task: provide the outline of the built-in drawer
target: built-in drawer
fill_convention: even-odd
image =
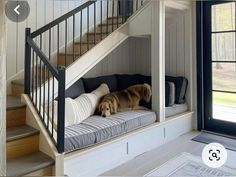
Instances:
[[[164,131],[163,126],[155,126],[157,127],[149,128],[149,129],[139,133],[129,138],[127,142],[127,151],[129,156],[136,156],[153,149],[163,144],[164,142]]]

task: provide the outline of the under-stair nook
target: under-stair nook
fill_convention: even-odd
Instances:
[[[29,28],[25,28],[25,44],[24,79],[22,73],[17,75],[16,79],[10,79],[7,101],[7,176],[14,176],[53,176],[97,176],[141,154],[151,150],[184,134],[194,129],[195,111],[194,93],[195,89],[194,80],[195,76],[194,63],[195,59],[193,50],[194,34],[193,30],[195,13],[194,9],[195,4],[191,2],[168,0],[169,1],[143,0],[95,0],[91,1],[85,1],[77,7],[34,31]],[[150,103],[142,105],[149,109],[141,110],[132,110],[112,115],[108,118],[104,118],[99,115],[92,114],[86,119],[79,123],[73,124],[68,123],[70,117],[68,109],[68,100],[75,100],[84,94],[89,94],[95,92],[103,82],[108,85],[109,91],[119,91],[135,84],[149,84],[152,89],[152,98]],[[181,101],[169,96],[174,82],[181,85],[176,89],[182,97]],[[76,107],[86,112],[87,107]],[[36,163],[28,163],[35,159]],[[13,170],[18,166],[19,170]]]

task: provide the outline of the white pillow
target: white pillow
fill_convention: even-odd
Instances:
[[[73,125],[76,121],[76,113],[75,115],[76,109],[75,104],[76,104],[73,99],[69,98],[66,98],[65,101],[65,127],[70,126],[68,125]],[[58,116],[57,118],[58,112],[58,101],[54,100],[52,104],[52,101],[49,105],[49,119],[52,124],[52,110],[54,112],[54,121],[53,119],[54,125],[53,124],[54,129],[57,129],[57,120]],[[54,110],[51,109],[53,108],[52,107],[54,103]]]
[[[89,117],[94,114],[95,111],[101,97],[109,93],[109,89],[107,85],[105,84],[101,84],[97,89],[92,92],[88,94],[83,94],[78,97],[74,100],[76,103],[77,108],[76,109],[76,124],[82,123],[81,122]]]
[[[72,125],[81,123],[81,122],[89,117],[94,114],[95,111],[100,98],[105,95],[109,93],[109,89],[107,85],[105,84],[101,84],[97,89],[92,92],[88,94],[82,94],[78,97],[75,99],[69,98],[69,97],[65,99],[65,127]],[[54,126],[53,124],[54,129],[57,129],[57,121],[58,101],[54,100]],[[49,117],[51,124],[52,122],[52,107],[53,103],[51,102],[49,106]]]

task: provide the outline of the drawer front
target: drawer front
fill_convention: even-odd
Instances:
[[[108,145],[102,148],[98,148],[98,149],[91,152],[86,153],[83,155],[79,155],[79,156],[68,159],[65,160],[64,164],[65,174],[69,176],[75,176],[75,173],[77,177],[84,176],[90,175],[89,176],[97,175],[104,172],[110,168],[120,165],[121,161],[127,158],[127,156],[126,143],[122,142],[118,142],[120,143],[116,143]]]
[[[159,127],[152,128],[129,138],[127,145],[127,151],[129,156],[136,156],[153,149],[163,144],[164,142],[164,130],[162,126],[157,126]]]
[[[184,134],[193,130],[193,118],[192,114],[189,114],[177,119],[170,122],[171,123],[166,124],[164,128],[165,136],[165,141],[167,142],[172,140],[178,137],[179,136]]]

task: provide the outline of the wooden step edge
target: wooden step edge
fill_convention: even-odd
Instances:
[[[98,24],[98,27],[105,26],[107,26],[107,23],[105,22],[106,23]],[[108,23],[108,26],[113,26],[111,25],[117,26],[117,23],[113,23],[113,24]],[[118,26],[124,24],[122,22],[118,22]]]
[[[117,16],[113,16],[113,17],[108,17],[108,20],[111,20],[113,18],[113,19],[117,19]],[[122,16],[119,16],[118,19],[122,19]]]
[[[7,142],[9,142],[24,138],[31,136],[38,135],[40,132],[38,130],[26,125],[22,125],[22,126],[13,127],[7,128],[6,133],[6,138]]]
[[[69,53],[64,54],[66,53],[61,53],[58,55],[62,56],[66,56],[65,55],[69,56],[73,56],[74,55],[73,52],[67,52]],[[81,56],[77,51],[75,54],[75,57],[80,57]]]
[[[7,102],[6,109],[8,110],[12,110],[19,109],[27,106],[25,104],[21,102],[21,97],[16,95],[7,95]]]
[[[108,35],[112,32],[101,32],[103,33],[99,32],[98,33],[96,32],[97,33],[92,32],[88,32],[87,35]]]
[[[55,164],[54,160],[45,154],[39,151],[39,152],[25,156],[13,159],[8,160],[7,163],[7,176],[23,176],[34,172],[42,169],[46,168]]]
[[[11,83],[17,85],[24,85],[24,79],[19,79],[15,80],[12,80]]]

